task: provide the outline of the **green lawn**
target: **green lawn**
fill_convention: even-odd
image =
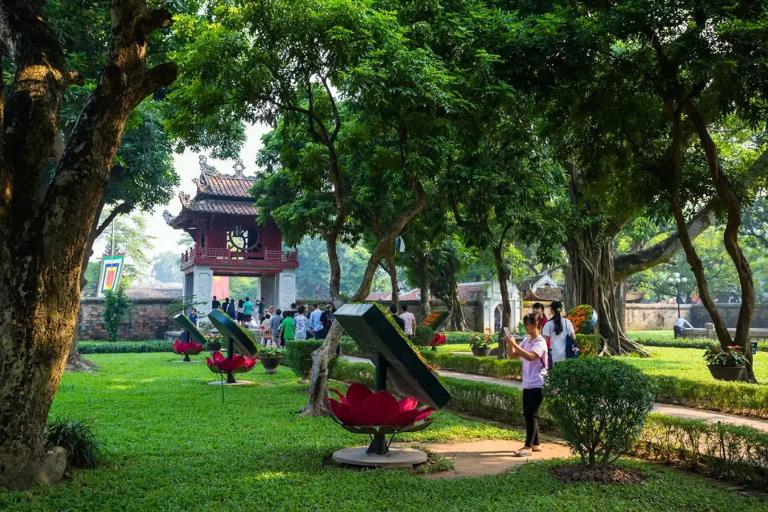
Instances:
[[[645,373],[652,375],[664,375],[691,379],[709,383],[714,382],[702,357],[704,350],[691,348],[646,347],[651,354],[651,358],[642,358],[635,356],[621,357],[622,360],[639,368]],[[758,381],[764,384],[768,381],[768,352],[758,352],[754,357],[754,368]]]
[[[261,367],[247,376],[258,381],[258,386],[225,389],[225,400],[222,405],[220,388],[204,384],[213,378],[204,364],[175,364],[176,357],[164,353],[90,356],[103,367],[97,376],[65,374],[51,414],[87,420],[106,445],[109,460],[101,469],[75,472],[73,479],[55,488],[0,494],[0,511],[145,511],[332,510],[336,511],[393,510],[604,510],[768,510],[766,503],[742,497],[698,477],[656,465],[632,462],[649,476],[646,484],[627,486],[568,485],[557,482],[549,475],[550,464],[529,464],[505,475],[472,479],[429,481],[404,471],[357,471],[325,466],[322,461],[336,449],[364,442],[341,429],[328,418],[302,418],[295,414],[305,401],[305,389],[284,366],[276,376],[266,376]],[[409,437],[421,441],[502,437],[519,439],[521,433],[461,418],[442,411],[431,428]]]

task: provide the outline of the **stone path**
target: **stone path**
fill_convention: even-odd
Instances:
[[[660,403],[656,403],[652,412],[680,418],[701,420],[712,423],[718,422],[751,427],[768,433],[768,420],[735,415],[714,411]],[[471,381],[495,384],[510,387],[521,388],[521,381],[497,378],[444,370],[438,370],[441,376]],[[342,356],[350,362],[363,362],[372,364],[370,359],[351,356]]]

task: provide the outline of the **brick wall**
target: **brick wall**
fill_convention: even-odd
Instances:
[[[166,331],[175,329],[171,316],[166,313],[166,308],[174,299],[160,298],[130,299],[131,307],[129,314],[125,320],[121,323],[118,334],[118,339],[132,340],[155,339],[162,339]],[[83,298],[81,302],[81,308],[78,320],[78,339],[91,339],[100,340],[109,338],[103,320],[104,298]]]
[[[625,325],[627,330],[671,330],[677,317],[677,304],[627,304],[626,309]],[[711,322],[710,316],[702,304],[693,305],[683,304],[680,307],[681,316],[686,319],[695,327],[704,328],[706,323]],[[736,304],[719,304],[718,309],[729,328],[735,328],[740,305]],[[752,328],[768,328],[768,304],[756,304],[752,324]]]

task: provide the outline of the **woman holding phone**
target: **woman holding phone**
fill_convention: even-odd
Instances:
[[[543,398],[543,391],[544,379],[547,373],[547,343],[540,333],[539,326],[540,315],[534,312],[527,315],[522,319],[527,334],[519,345],[508,330],[505,331],[509,357],[517,357],[522,361],[523,377],[522,381],[523,393],[523,410],[526,426],[526,438],[524,447],[514,454],[519,457],[525,457],[530,455],[531,451],[540,451],[537,417]]]

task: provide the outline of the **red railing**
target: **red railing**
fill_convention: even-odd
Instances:
[[[181,254],[181,262],[180,266],[182,270],[188,268],[196,263],[205,263],[209,264],[244,261],[253,262],[263,261],[272,264],[276,263],[283,264],[287,267],[293,267],[297,265],[298,261],[298,254],[294,251],[285,251],[265,249],[264,251],[256,252],[249,252],[231,251],[227,249],[219,248],[201,248],[196,246],[187,250]]]

